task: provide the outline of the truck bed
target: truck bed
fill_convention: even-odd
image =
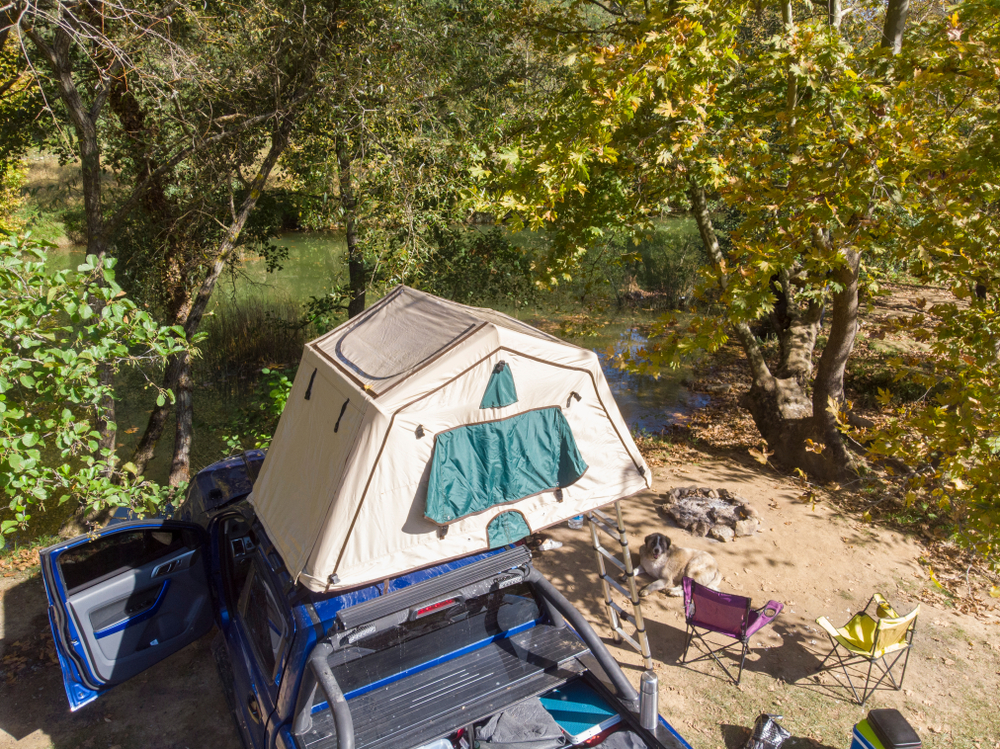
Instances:
[[[507,706],[548,691],[582,672],[584,668],[575,657],[590,652],[569,629],[543,624],[401,679],[349,700],[355,731],[356,749],[400,749],[420,746],[463,726],[488,717]],[[325,710],[314,716],[312,731],[299,739],[307,749],[337,749],[337,741],[332,712]]]

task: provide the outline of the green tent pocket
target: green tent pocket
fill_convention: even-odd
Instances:
[[[505,361],[500,361],[494,368],[480,404],[480,409],[505,407],[518,401],[515,385],[510,367]]]
[[[494,549],[513,543],[529,535],[531,531],[524,517],[518,511],[507,511],[498,515],[488,524],[487,529],[489,548]]]

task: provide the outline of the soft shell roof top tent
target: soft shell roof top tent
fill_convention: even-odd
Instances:
[[[352,587],[507,543],[650,486],[649,472],[630,435],[593,352],[569,344],[496,311],[466,307],[400,285],[363,314],[306,345],[295,382],[250,500],[294,577],[311,590],[324,591]]]

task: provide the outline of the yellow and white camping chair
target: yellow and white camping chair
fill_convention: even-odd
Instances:
[[[867,699],[887,677],[898,692],[902,686],[920,605],[904,616],[899,615],[882,595],[875,593],[860,613],[856,614],[842,628],[836,628],[824,617],[817,618],[817,623],[826,631],[833,645],[833,649],[822,662],[819,670],[830,670],[839,665],[845,674],[849,686],[859,705],[864,706]],[[860,698],[849,668],[864,662],[869,663],[864,686]],[[901,658],[903,662],[898,685],[891,671]],[[879,670],[878,678],[872,683],[873,674],[875,665]],[[836,662],[826,665],[831,656],[836,656]],[[856,673],[856,678],[860,679],[860,674]],[[872,614],[867,613],[873,608]]]

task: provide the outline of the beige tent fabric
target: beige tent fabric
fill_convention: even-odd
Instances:
[[[316,592],[353,587],[489,548],[486,527],[496,515],[513,509],[521,513],[534,532],[648,487],[650,474],[629,433],[593,352],[563,342],[500,313],[463,306],[400,286],[363,315],[307,345],[289,400],[251,497],[259,518],[296,579]],[[424,503],[435,434],[445,430],[553,406],[561,407],[588,468],[582,479],[559,492],[549,491],[466,517],[442,529],[424,517]],[[495,364],[502,360],[511,366],[519,401],[503,408],[478,408]]]

